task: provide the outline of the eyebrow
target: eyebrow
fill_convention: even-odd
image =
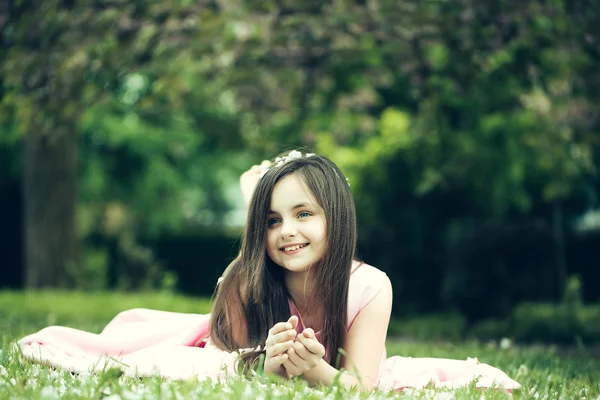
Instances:
[[[299,203],[301,204],[298,204],[293,207],[292,206],[292,210],[295,210],[301,208],[308,207],[308,205],[304,203]],[[277,214],[277,212],[272,210],[269,210],[268,214]]]

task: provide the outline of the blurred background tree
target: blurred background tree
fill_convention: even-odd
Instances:
[[[561,301],[570,275],[581,276],[583,301],[599,301],[597,258],[594,248],[600,242],[598,215],[600,68],[599,5],[563,0],[518,2],[461,0],[438,2],[376,0],[323,2],[256,1],[93,2],[28,0],[0,5],[0,155],[0,203],[4,220],[2,244],[9,249],[1,262],[12,270],[1,284],[12,287],[167,288],[195,294],[211,294],[216,279],[235,253],[244,213],[236,178],[246,168],[287,148],[306,147],[333,158],[349,176],[358,208],[361,258],[389,273],[395,288],[395,314],[458,309],[470,324],[491,316],[505,317],[522,301]]]

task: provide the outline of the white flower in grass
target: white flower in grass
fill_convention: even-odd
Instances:
[[[58,391],[61,395],[65,393],[67,391],[67,387],[66,382],[64,379],[60,379],[59,384]]]
[[[507,338],[508,337],[504,337],[500,340],[500,344],[499,345],[502,350],[506,350],[512,347],[512,343],[511,339]]]
[[[521,364],[518,369],[517,372],[517,377],[522,376],[524,376],[528,374],[529,372],[527,365]]]
[[[228,386],[224,386],[221,390],[221,391],[229,394],[233,393],[233,390]]]
[[[436,400],[452,400],[456,398],[456,397],[455,393],[448,391],[444,391],[442,392],[436,392],[432,397]],[[485,394],[482,394],[481,400],[485,400],[486,399]]]
[[[49,399],[47,400],[54,399],[59,399],[59,395],[58,394],[54,388],[50,386],[46,386],[40,390],[40,398],[43,399]]]

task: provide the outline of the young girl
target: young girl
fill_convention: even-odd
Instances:
[[[477,379],[476,386],[497,386],[512,390],[521,386],[501,371],[472,359],[465,361],[441,359],[392,357],[385,360],[385,343],[392,305],[392,286],[387,276],[375,268],[356,260],[356,220],[354,204],[349,184],[337,166],[325,157],[294,151],[252,168],[241,176],[242,192],[250,207],[239,256],[227,268],[218,288],[211,317],[210,340],[216,347],[229,351],[247,347],[264,349],[264,371],[286,377],[300,376],[311,383],[329,385],[337,378],[345,386],[369,390],[376,386],[387,388],[423,387],[430,384],[453,387],[466,385]],[[249,352],[239,360],[247,366],[255,364],[259,352]]]
[[[355,210],[349,184],[337,166],[325,157],[293,151],[261,166],[255,166],[241,176],[242,191],[249,207],[239,255],[226,269],[218,285],[211,315],[197,315],[138,309],[122,312],[98,335],[69,328],[50,327],[19,341],[25,357],[76,371],[104,368],[114,357],[120,361],[116,366],[127,369],[127,373],[143,376],[157,374],[173,378],[219,378],[236,367],[255,367],[262,358],[265,372],[279,375],[285,378],[300,377],[311,383],[329,385],[337,378],[345,386],[369,390],[376,386],[386,389],[398,389],[431,385],[451,387],[464,386],[475,380],[479,387],[497,386],[510,390],[521,387],[501,371],[472,359],[465,361],[441,359],[393,357],[385,359],[385,340],[391,312],[392,288],[388,277],[376,268],[356,260],[355,252],[357,239]]]
[[[242,348],[259,346],[265,350],[264,370],[284,376],[300,376],[312,383],[330,384],[340,372],[340,368],[357,372],[362,381],[349,374],[342,374],[340,379],[345,385],[369,388],[375,385],[385,347],[385,340],[392,306],[392,287],[386,275],[372,267],[355,261],[357,235],[354,203],[348,182],[337,166],[325,157],[293,151],[275,161],[269,168],[255,166],[241,177],[243,193],[249,204],[249,212],[239,255],[226,270],[217,292],[211,318],[211,339],[217,347],[230,351]],[[349,311],[348,306],[365,300],[358,311],[355,306]],[[246,357],[241,360],[249,365],[253,357]],[[368,298],[355,299],[367,293]]]

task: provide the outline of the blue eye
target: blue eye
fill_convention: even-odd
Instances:
[[[308,212],[302,212],[298,214],[298,217],[303,218],[305,218],[310,216],[312,215]]]
[[[279,222],[279,219],[275,218],[269,218],[267,222],[267,224],[269,227],[274,225]]]

